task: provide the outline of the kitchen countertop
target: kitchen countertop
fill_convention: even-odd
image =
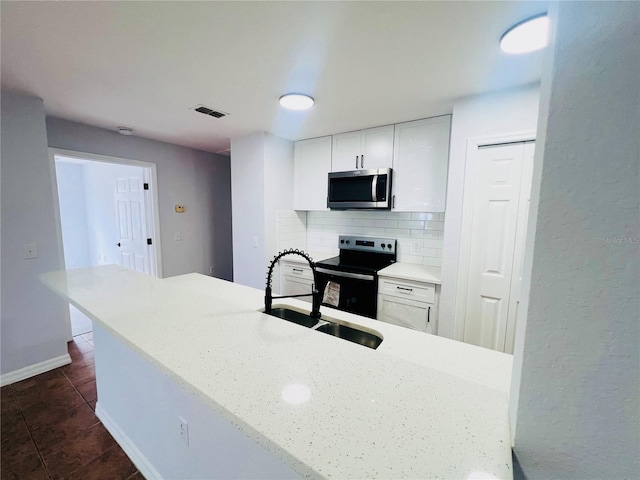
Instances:
[[[45,283],[188,391],[194,394],[304,476],[344,478],[478,478],[489,473],[497,478],[512,478],[510,438],[508,419],[508,392],[512,363],[511,356],[323,307],[322,314],[378,331],[385,339],[376,351],[257,312],[262,307],[263,291],[194,273],[162,280],[111,265],[45,274],[41,277]],[[303,385],[310,397],[299,405],[283,400],[283,390],[292,385]],[[308,304],[292,299],[276,301],[308,310]]]
[[[398,278],[408,280],[431,283],[441,285],[441,267],[427,266],[407,263],[397,262],[379,271],[378,275]]]

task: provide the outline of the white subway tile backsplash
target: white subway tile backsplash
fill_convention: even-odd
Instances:
[[[418,255],[402,254],[401,255],[398,251],[397,261],[400,262],[407,263],[416,264],[420,265],[423,264],[423,257]]]
[[[413,214],[410,212],[389,212],[385,214],[385,218],[389,219],[400,220],[411,220]]]
[[[439,266],[441,261],[442,242],[444,223],[444,214],[424,212],[411,213],[407,212],[388,212],[357,210],[340,211],[287,212],[282,218],[279,234],[299,243],[301,238],[291,236],[299,233],[299,225],[304,225],[305,233],[305,246],[308,251],[323,253],[336,253],[338,249],[338,236],[342,234],[347,235],[361,235],[396,238],[398,242],[398,261],[419,264]],[[303,221],[289,223],[296,213],[304,213]]]
[[[429,221],[438,219],[434,217],[438,214],[434,213],[413,212],[413,213],[409,214],[411,215],[410,219],[412,220]]]
[[[424,221],[416,221],[410,220],[412,221],[399,221],[398,224],[398,228],[411,229],[422,229],[426,226]]]
[[[422,265],[429,266],[441,267],[442,263],[442,259],[440,258],[427,257],[423,257],[423,260]]]
[[[373,226],[377,228],[397,228],[398,224],[398,220],[374,220],[373,222]]]

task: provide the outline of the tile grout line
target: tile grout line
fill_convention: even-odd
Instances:
[[[52,476],[49,471],[48,467],[46,463],[43,455],[33,435],[31,425],[26,421],[26,416],[23,410],[23,407],[12,385],[8,385],[11,387],[11,391],[15,401],[18,405],[20,412],[20,414],[29,434],[32,443],[35,448],[42,466],[49,480],[52,480]]]

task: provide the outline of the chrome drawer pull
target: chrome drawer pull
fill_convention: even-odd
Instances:
[[[292,269],[294,273],[295,272],[303,273],[303,270],[302,269],[298,269],[294,268]]]
[[[408,288],[399,286],[397,286],[397,289],[402,291],[411,292],[414,290],[412,288]]]

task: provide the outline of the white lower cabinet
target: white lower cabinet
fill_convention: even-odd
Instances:
[[[298,263],[281,260],[281,268],[280,272],[281,278],[281,295],[294,295],[311,293],[313,285],[313,274],[309,266]],[[300,297],[299,300],[307,301],[311,303],[313,297]]]
[[[377,320],[432,334],[437,334],[438,297],[439,293],[435,284],[411,281],[389,277],[378,277]]]

